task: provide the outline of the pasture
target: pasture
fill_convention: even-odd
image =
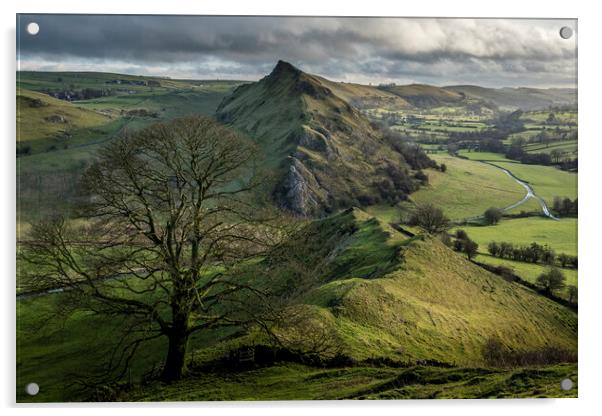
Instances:
[[[509,177],[501,170],[483,163],[459,158],[444,154],[434,154],[429,156],[440,164],[445,164],[448,170],[444,173],[433,170],[428,170],[429,184],[411,195],[411,199],[418,203],[432,203],[440,207],[451,219],[456,220],[482,215],[486,209],[493,206],[501,208],[511,205],[524,197],[525,189]]]
[[[490,226],[467,226],[457,227],[465,230],[471,238],[479,244],[479,251],[483,252],[487,252],[487,244],[493,241],[500,242],[505,241],[514,243],[516,245],[527,245],[532,242],[536,242],[542,245],[548,245],[555,250],[557,254],[562,253],[573,255],[577,255],[577,219],[573,218],[564,218],[558,221],[543,217],[527,217],[529,218],[503,219],[499,224]]]

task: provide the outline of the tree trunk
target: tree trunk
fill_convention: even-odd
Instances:
[[[163,381],[174,381],[182,379],[186,364],[185,359],[189,335],[185,332],[175,331],[169,335],[169,342],[168,351],[161,377]]]
[[[181,379],[185,370],[186,364],[185,358],[186,354],[189,335],[189,312],[187,308],[181,306],[183,302],[173,302],[172,307],[173,323],[167,335],[169,340],[168,351],[161,377],[162,380],[170,382]]]

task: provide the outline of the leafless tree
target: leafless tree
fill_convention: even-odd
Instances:
[[[88,168],[82,179],[81,215],[88,220],[79,228],[59,217],[34,223],[30,237],[20,251],[23,259],[34,265],[25,280],[36,288],[60,287],[65,289],[66,300],[73,309],[85,309],[125,319],[129,336],[120,341],[119,351],[111,358],[110,368],[126,369],[142,342],[166,336],[169,344],[160,378],[167,381],[180,379],[183,375],[188,341],[192,333],[227,325],[243,325],[257,320],[246,305],[252,298],[266,296],[261,285],[254,285],[252,273],[241,272],[244,264],[251,264],[278,243],[284,234],[259,207],[266,205],[256,200],[265,181],[254,161],[255,147],[233,131],[206,117],[189,117],[157,125],[135,133],[126,133],[101,151],[97,161]]]

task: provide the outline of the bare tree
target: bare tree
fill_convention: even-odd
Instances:
[[[283,233],[258,212],[257,189],[265,182],[254,164],[254,146],[234,132],[206,117],[187,117],[120,137],[101,151],[98,160],[83,174],[81,215],[87,219],[86,225],[76,228],[60,217],[33,224],[31,239],[22,246],[21,257],[37,267],[26,279],[36,287],[64,287],[73,310],[82,308],[126,319],[130,336],[122,341],[120,353],[113,357],[110,368],[126,368],[142,342],[165,336],[169,344],[160,378],[167,381],[180,379],[185,369],[185,359],[189,337],[195,332],[229,325],[243,325],[255,320],[244,303],[255,296],[264,296],[262,290],[254,285],[253,277],[238,270],[247,260],[260,257],[278,242]]]
[[[438,234],[447,230],[450,226],[450,222],[441,209],[429,203],[417,204],[410,216],[408,222],[411,225],[417,226],[419,227],[428,233],[433,234]]]

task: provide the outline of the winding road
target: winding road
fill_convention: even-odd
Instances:
[[[502,209],[502,211],[507,212],[527,202],[531,198],[535,199],[541,207],[543,214],[547,217],[554,220],[558,221],[559,219],[552,214],[543,198],[535,194],[533,188],[526,182],[516,177],[513,173],[506,169],[489,162],[485,161],[480,161],[501,170],[512,179],[523,187],[527,192],[523,199],[517,202]]]

